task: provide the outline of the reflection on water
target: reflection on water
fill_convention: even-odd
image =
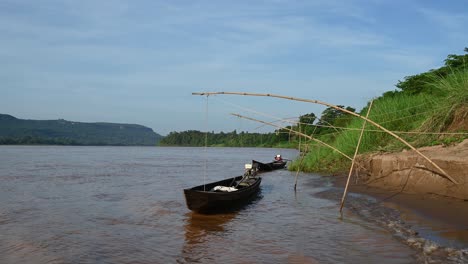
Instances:
[[[191,211],[185,214],[185,241],[182,250],[182,258],[177,260],[180,263],[186,262],[188,263],[204,261],[211,259],[216,260],[211,256],[214,252],[206,252],[206,244],[212,243],[218,241],[225,236],[227,240],[228,235],[232,233],[233,230],[229,230],[229,224],[238,214],[240,210],[245,210],[254,205],[263,197],[261,189],[260,190],[243,203],[235,205],[235,207],[225,208],[225,210],[217,210],[214,212],[201,214]]]
[[[217,232],[226,232],[225,224],[231,220],[236,216],[237,212],[233,212],[228,214],[200,214],[193,212],[186,213],[185,237],[188,244],[192,244],[202,242],[204,237],[209,234],[213,234]]]
[[[327,178],[309,174],[301,175],[297,193],[293,191],[294,173],[284,170],[263,174],[260,196],[236,212],[207,215],[193,213],[186,208],[183,190],[201,183],[224,179],[242,174],[244,165],[252,159],[268,161],[279,152],[283,157],[295,158],[296,150],[216,148],[208,150],[204,157],[197,148],[99,147],[0,146],[0,263],[175,263],[321,263],[410,263],[421,262],[420,253],[397,240],[386,230],[347,211],[344,218],[340,220],[336,201],[317,197],[317,193],[332,188]],[[204,165],[205,160],[209,161],[207,172]]]
[[[226,224],[236,216],[237,212],[235,212],[224,214],[200,214],[192,212],[186,213],[185,236],[185,242],[182,251],[182,259],[178,259],[178,262],[185,262],[189,263],[194,262],[198,262],[202,260],[208,260],[213,252],[207,252],[204,244],[208,241],[227,233]]]

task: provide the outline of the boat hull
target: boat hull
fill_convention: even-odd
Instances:
[[[257,167],[259,173],[260,172],[264,172],[276,170],[285,168],[287,162],[285,161],[277,161],[268,163],[264,163],[254,160],[252,160],[252,165]]]
[[[187,205],[190,210],[202,213],[208,212],[225,211],[235,210],[253,198],[260,188],[261,178],[257,177],[251,179],[251,185],[239,187],[237,191],[229,192],[222,192],[210,191],[216,186],[225,186],[232,187],[244,177],[242,175],[237,177],[231,178],[220,181],[198,186],[188,189],[184,189],[184,193]]]

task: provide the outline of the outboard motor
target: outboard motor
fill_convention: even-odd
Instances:
[[[245,167],[244,176],[256,176],[257,174],[257,168],[252,166],[252,164],[245,164]]]

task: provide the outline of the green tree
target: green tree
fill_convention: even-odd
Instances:
[[[308,113],[310,114],[301,115],[299,118],[299,130],[303,133],[308,134],[308,135],[313,133],[314,129],[313,126],[312,126],[316,119],[317,118],[315,114],[313,113]]]
[[[323,134],[335,131],[333,128],[327,126],[338,126],[340,127],[346,125],[351,119],[348,114],[332,107],[328,107],[323,111],[320,119],[317,124],[319,126],[317,129],[317,133],[319,134]],[[345,107],[342,105],[338,105],[338,107],[343,108],[349,111],[354,112],[355,112],[355,108],[349,107],[351,106]]]
[[[459,55],[449,54],[444,61],[444,66],[437,69],[433,69],[427,72],[422,73],[410,76],[406,76],[402,82],[400,79],[396,85],[402,92],[410,94],[428,93],[430,94],[434,92],[432,84],[436,78],[441,78],[445,77],[450,74],[459,69],[466,70],[468,67],[468,54]],[[464,52],[468,53],[468,48],[465,47]]]

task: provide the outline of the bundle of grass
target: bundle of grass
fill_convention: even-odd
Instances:
[[[456,70],[447,76],[442,77],[435,75],[432,77],[431,88],[433,94],[437,96],[437,106],[446,109],[445,111],[438,111],[425,121],[421,128],[421,131],[441,133],[440,135],[431,136],[427,136],[422,139],[425,141],[430,141],[431,145],[438,144],[449,144],[453,142],[459,142],[468,137],[468,136],[462,132],[468,132],[468,69],[464,69],[460,70]],[[459,132],[462,134],[442,134],[445,132]]]

